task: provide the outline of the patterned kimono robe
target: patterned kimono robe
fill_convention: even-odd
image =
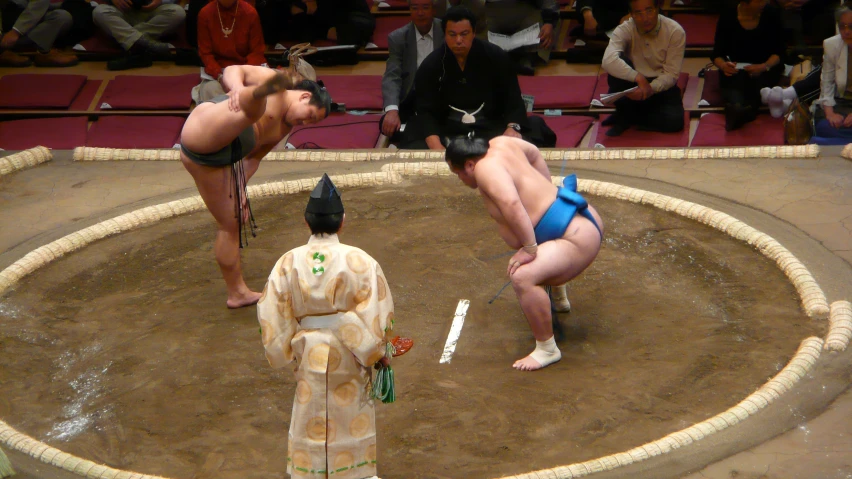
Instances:
[[[360,479],[376,475],[375,405],[369,394],[372,366],[385,355],[385,347],[393,326],[393,301],[383,273],[377,262],[363,251],[340,243],[336,235],[313,235],[305,246],[293,249],[280,258],[270,275],[257,309],[267,359],[272,367],[280,368],[295,360],[296,391],[289,432],[287,471],[295,478]]]

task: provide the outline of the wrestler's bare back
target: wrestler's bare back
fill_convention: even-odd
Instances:
[[[517,249],[524,245],[517,237],[498,204],[509,205],[518,199],[527,213],[531,228],[535,227],[556,198],[557,188],[552,182],[547,166],[540,152],[534,145],[519,139],[502,136],[490,140],[488,153],[477,162],[474,171],[474,177],[489,214],[497,222],[500,235],[509,246]],[[570,223],[562,239],[570,240],[582,230],[593,229],[595,236],[599,234],[594,225],[587,219],[577,215]],[[590,206],[590,210],[601,226],[602,222],[594,208]]]
[[[209,135],[210,131],[215,131],[219,123],[233,124],[245,119],[242,113],[231,110],[223,112],[224,103],[202,103],[194,109],[183,129],[182,136],[184,144],[191,149],[203,153],[218,150],[230,143],[229,135]],[[265,97],[265,107],[259,119],[252,124],[255,135],[255,146],[251,152],[246,152],[244,156],[251,157],[253,153],[262,152],[262,156],[282,140],[292,130],[292,126],[286,123],[285,118],[288,107],[285,90]],[[264,67],[240,66],[245,75],[244,80],[247,84],[259,85],[276,76],[278,71]]]

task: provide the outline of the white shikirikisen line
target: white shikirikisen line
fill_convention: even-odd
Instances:
[[[460,300],[458,304],[448,337],[441,357],[439,363],[444,364],[449,363],[455,350],[462,328],[467,311],[470,303],[469,300]]]

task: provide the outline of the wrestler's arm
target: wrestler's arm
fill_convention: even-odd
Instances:
[[[226,91],[249,86],[257,86],[275,75],[276,71],[266,67],[250,65],[235,65],[229,66],[224,69],[221,83]]]
[[[479,188],[497,208],[516,239],[523,245],[531,245],[536,242],[535,237],[534,226],[521,200],[513,179],[507,170],[499,165],[479,164],[475,170],[476,179]]]

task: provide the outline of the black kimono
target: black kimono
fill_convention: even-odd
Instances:
[[[538,117],[528,118],[514,67],[506,53],[497,46],[475,38],[462,72],[452,51],[445,45],[435,50],[423,60],[415,75],[416,114],[406,125],[404,139],[398,147],[406,149],[427,149],[425,139],[429,136],[438,135],[444,143],[445,138],[463,135],[473,131],[476,137],[491,139],[504,133],[511,122],[521,126],[521,132],[525,139],[541,146],[555,146],[555,136]]]

